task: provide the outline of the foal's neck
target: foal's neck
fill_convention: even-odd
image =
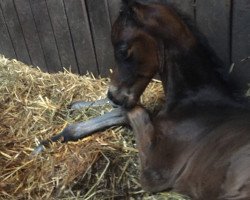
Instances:
[[[203,45],[199,43],[188,49],[183,48],[180,46],[175,46],[172,44],[166,45],[165,50],[166,56],[165,64],[160,74],[164,86],[165,92],[167,96],[167,103],[169,110],[180,104],[198,104],[202,104],[206,103],[213,104],[223,104],[232,103],[232,96],[227,84],[222,75],[219,71],[220,67],[215,58],[211,55],[209,53]]]

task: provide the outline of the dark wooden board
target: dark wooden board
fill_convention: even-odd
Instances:
[[[64,0],[68,19],[74,45],[76,55],[78,63],[80,74],[86,74],[86,71],[91,72],[95,75],[98,75],[98,69],[95,55],[93,43],[90,28],[86,7],[84,0]]]
[[[233,15],[232,34],[232,59],[235,64],[234,71],[233,69],[232,75],[235,80],[243,90],[248,89],[247,84],[250,84],[250,59],[244,59],[250,56],[250,1],[248,0],[236,0],[238,1],[234,1]]]
[[[165,0],[167,2],[173,3],[175,6],[183,12],[183,14],[187,15],[189,18],[193,20],[194,18],[195,9],[194,0]],[[163,0],[161,0],[163,1],[165,1]]]
[[[2,13],[2,11],[0,8],[0,54],[2,54],[6,56],[8,58],[16,58],[16,56],[14,48],[12,44],[12,43],[7,27],[5,23],[5,20]]]
[[[46,0],[49,12],[49,14],[52,24],[55,36],[58,49],[62,65],[64,67],[68,70],[70,66],[72,72],[75,73],[79,73],[77,62],[70,32],[67,19],[63,0]]]
[[[31,64],[31,62],[27,48],[26,43],[24,38],[22,29],[20,25],[18,17],[16,12],[15,5],[14,5],[12,0],[1,0],[0,3],[1,8],[3,12],[3,15],[7,24],[8,29],[12,40],[12,43],[14,47],[16,53],[17,59],[27,64]]]
[[[38,34],[34,21],[30,5],[29,0],[14,0],[14,4],[15,4],[20,23],[22,28],[25,39],[29,53],[31,59],[32,65],[37,66],[39,66],[43,71],[47,71],[47,69],[43,52],[40,42]]]
[[[112,25],[116,19],[119,13],[119,12],[121,5],[121,1],[119,0],[108,0],[109,13],[111,24]]]
[[[198,26],[202,33],[206,36],[208,40],[210,45],[218,56],[223,62],[227,70],[230,68],[230,22],[231,4],[231,0],[196,0],[196,21]]]
[[[194,19],[195,8],[195,4],[194,1],[196,0],[137,0],[143,3],[157,3],[168,4],[172,4],[180,10],[180,11],[191,19]],[[114,0],[113,0],[114,2],[116,1]]]
[[[87,6],[89,14],[91,25],[92,35],[94,40],[95,50],[97,58],[99,73],[103,76],[105,76],[109,74],[109,69],[113,67],[114,65],[113,46],[112,48],[110,36],[111,32],[111,26],[109,18],[108,8],[106,0],[87,0]]]
[[[53,72],[62,71],[62,68],[60,59],[56,43],[52,26],[50,20],[45,0],[30,0],[31,7],[36,26],[41,43],[47,67],[49,72]]]

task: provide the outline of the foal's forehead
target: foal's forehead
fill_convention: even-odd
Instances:
[[[123,13],[121,15],[121,12],[119,16],[113,25],[112,28],[112,40],[113,44],[116,44],[122,42],[132,43],[136,40],[137,41],[141,41],[149,37],[149,33],[145,32],[145,31],[142,27],[137,24],[131,16],[128,16]]]
[[[121,41],[125,41],[129,42],[135,39],[140,34],[140,30],[136,27],[130,26],[120,26],[118,27],[114,27],[112,30],[112,41],[115,43]]]
[[[138,36],[139,32],[139,30],[137,28],[133,27],[128,27],[124,28],[121,32],[120,37],[126,39],[124,40],[129,40],[133,39]]]

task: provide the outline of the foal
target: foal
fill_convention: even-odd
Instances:
[[[200,38],[171,5],[163,5],[155,3],[147,4],[124,0],[119,16],[113,26],[112,33],[112,41],[114,48],[117,65],[112,78],[108,96],[114,103],[120,105],[128,110],[127,114],[130,124],[134,131],[138,148],[141,165],[141,184],[145,190],[155,192],[165,190],[171,190],[185,194],[194,199],[205,200],[225,199],[231,200],[250,199],[250,112],[248,106],[242,102],[236,101],[228,84],[220,71],[221,67],[214,56],[207,48]],[[158,71],[167,97],[165,107],[151,120],[147,112],[141,107],[136,105],[141,95],[150,81]]]

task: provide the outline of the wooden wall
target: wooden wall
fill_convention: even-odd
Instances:
[[[0,53],[10,58],[15,58],[24,62],[35,66],[39,66],[42,70],[50,72],[56,72],[70,67],[72,72],[81,74],[85,74],[88,71],[104,76],[108,74],[110,68],[114,65],[113,52],[110,40],[111,25],[119,12],[120,0],[0,0]],[[142,0],[140,1],[167,2],[172,2],[192,19],[208,39],[210,44],[229,70],[232,63],[235,63],[232,73],[232,77],[241,84],[245,85],[250,82],[250,59],[246,58],[250,56],[250,0]]]
[[[0,53],[10,58],[15,58],[22,61],[27,64],[31,64],[35,66],[39,66],[43,71],[53,72],[62,71],[63,68],[70,69],[74,73],[84,74],[88,71],[92,71],[95,75],[99,74],[106,75],[110,68],[114,65],[112,48],[110,40],[111,23],[113,22],[119,9],[119,1],[115,0],[0,0]]]

